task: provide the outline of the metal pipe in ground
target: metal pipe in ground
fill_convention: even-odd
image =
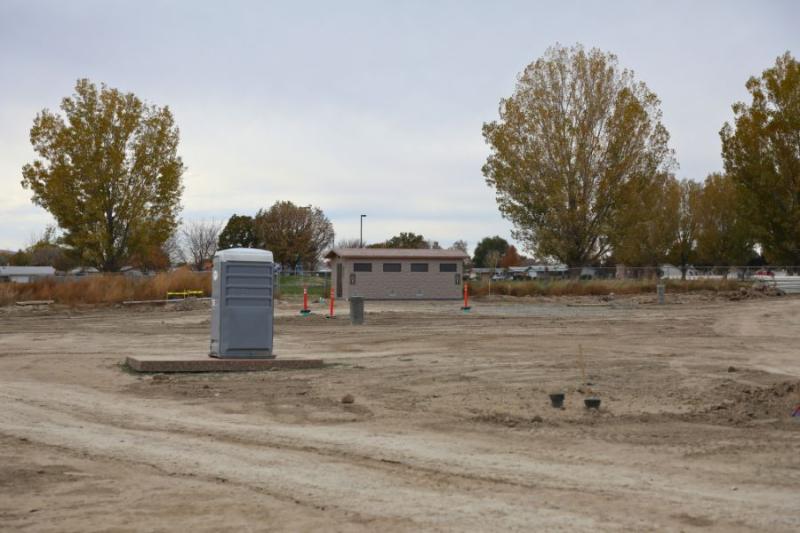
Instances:
[[[364,297],[351,297],[349,300],[350,312],[350,316],[351,324],[356,324],[356,325],[364,323]]]

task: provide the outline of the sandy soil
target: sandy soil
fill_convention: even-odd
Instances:
[[[0,529],[30,531],[234,531],[601,530],[799,531],[800,527],[800,420],[789,416],[800,400],[800,298],[768,298],[735,302],[703,296],[674,298],[663,307],[636,298],[606,303],[596,300],[484,300],[462,315],[458,303],[367,303],[367,324],[353,327],[345,317],[326,321],[322,305],[308,318],[299,317],[296,302],[280,304],[276,328],[276,349],[282,357],[324,357],[327,368],[242,374],[136,375],[119,365],[128,354],[206,354],[208,347],[209,309],[0,309]],[[550,408],[547,394],[560,389],[568,395],[564,410]],[[581,402],[590,393],[602,398],[601,411],[586,411]],[[581,379],[578,351],[584,355],[588,386]],[[340,401],[347,393],[356,399],[351,405]]]

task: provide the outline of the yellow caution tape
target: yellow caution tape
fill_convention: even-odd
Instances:
[[[183,291],[172,291],[165,293],[167,294],[166,299],[170,299],[173,297],[180,297],[184,298],[191,297],[202,297],[205,293],[201,290],[185,290]]]

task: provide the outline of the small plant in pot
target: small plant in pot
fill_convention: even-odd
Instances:
[[[601,399],[595,396],[591,396],[584,399],[584,404],[587,409],[599,409],[601,404]]]
[[[565,396],[564,392],[555,392],[548,395],[550,399],[552,407],[557,408],[563,408]]]

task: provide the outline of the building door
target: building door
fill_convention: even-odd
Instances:
[[[342,297],[343,286],[342,282],[343,274],[343,266],[341,263],[337,263],[336,268],[336,293],[338,299]]]

